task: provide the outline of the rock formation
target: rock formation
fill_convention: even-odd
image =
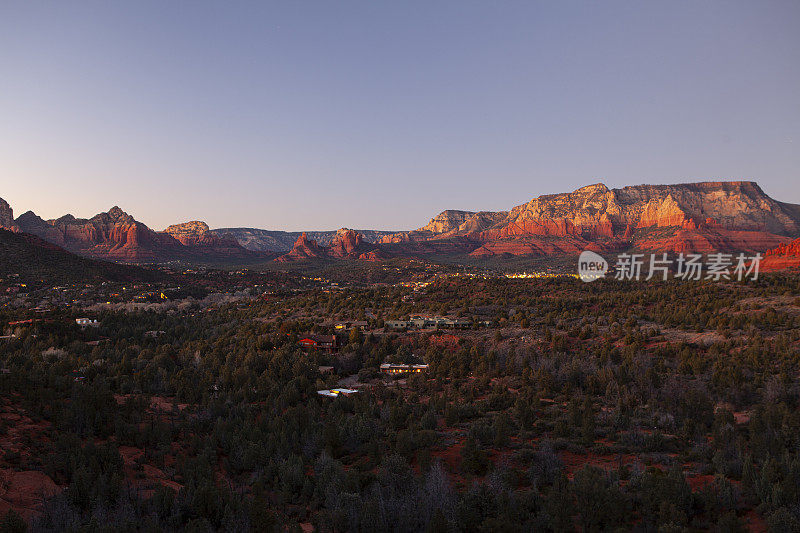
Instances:
[[[364,242],[362,235],[357,231],[341,227],[337,232],[329,247],[319,245],[315,240],[310,239],[305,232],[300,235],[289,252],[277,258],[278,262],[291,262],[312,259],[358,259],[370,261],[375,261],[385,258],[384,254],[376,246]]]
[[[14,231],[18,229],[15,223],[13,215],[13,211],[9,204],[4,200],[0,197],[0,228]]]
[[[343,228],[338,230],[336,236],[332,242],[330,247],[329,254],[338,258],[344,258],[358,256],[358,251],[362,244],[362,236],[354,230]]]
[[[473,217],[477,213],[473,212],[454,210],[445,210],[436,216],[425,226],[419,229],[420,232],[428,232],[434,234],[446,233],[458,228],[463,223]]]
[[[302,232],[291,232],[250,228],[220,228],[209,230],[217,236],[235,239],[240,245],[249,250],[262,252],[266,251],[286,253],[290,251],[293,245]],[[315,241],[321,246],[330,246],[337,235],[338,231],[306,231],[307,238]],[[382,238],[395,232],[375,230],[353,230],[361,235],[362,242],[373,244],[377,242]]]
[[[289,252],[277,258],[276,261],[283,262],[289,262],[307,259],[324,257],[326,254],[325,250],[318,245],[315,240],[310,240],[304,231],[297,239]]]
[[[631,228],[671,227],[696,228],[702,224],[715,225],[732,230],[766,232],[782,235],[797,234],[800,230],[800,220],[796,207],[770,199],[754,182],[706,182],[693,184],[632,186],[612,190],[601,184],[587,186],[570,193],[542,196],[511,210],[506,220],[490,230],[490,234],[497,233],[501,238],[522,235],[576,235],[591,239],[621,237]]]
[[[476,256],[503,254],[523,255],[574,253],[593,245],[603,248],[620,248],[626,245],[648,250],[677,251],[700,251],[723,250],[762,251],[800,233],[800,206],[778,202],[766,195],[755,182],[704,182],[673,185],[644,185],[610,189],[602,184],[589,185],[568,193],[540,196],[507,212],[486,212],[444,211],[418,230],[386,236],[381,242],[395,243],[464,237],[480,243],[471,254]]]
[[[191,221],[186,223],[171,225],[163,232],[174,238],[183,245],[188,248],[188,252],[197,255],[213,256],[218,258],[241,259],[254,258],[255,254],[241,246],[233,237],[225,235],[219,235],[211,231],[206,223],[201,221]]]
[[[776,247],[765,252],[764,257],[760,265],[761,270],[767,271],[791,269],[795,269],[800,268],[800,239],[796,239],[790,242],[781,244]]]
[[[54,220],[44,221],[32,213],[27,213],[17,221],[23,230],[75,252],[90,256],[128,261],[154,261],[180,254],[181,244],[170,235],[154,232],[115,205],[107,212],[96,215],[90,219],[78,219],[69,214]]]
[[[295,233],[239,228],[212,230],[204,222],[196,221],[173,225],[163,232],[155,232],[117,207],[86,220],[68,215],[47,222],[29,211],[13,221],[11,207],[0,199],[0,225],[31,233],[68,250],[90,256],[136,262],[178,260],[201,262],[212,260],[255,261],[275,257],[245,249],[282,251],[281,262],[316,258],[377,260],[389,257],[535,255],[572,255],[589,248],[600,251],[627,250],[682,252],[738,251],[761,252],[800,236],[800,206],[776,201],[765,194],[754,181],[692,183],[672,185],[642,185],[611,189],[602,184],[589,185],[571,192],[537,197],[506,212],[446,210],[432,218],[426,225],[409,232],[390,233],[371,230],[366,233],[343,228],[337,231]]]
[[[219,241],[219,237],[211,232],[208,225],[204,222],[200,221],[191,221],[185,223],[170,225],[163,232],[169,234],[184,245],[191,246],[214,244]]]
[[[235,240],[222,238],[210,232],[207,225],[201,222],[194,222],[169,227],[168,232],[155,232],[116,206],[107,212],[98,214],[90,219],[78,219],[71,215],[66,215],[54,220],[45,221],[30,210],[17,218],[15,224],[24,232],[32,234],[75,253],[98,258],[132,262],[155,262],[182,260],[195,262],[216,261],[228,259],[253,259],[256,254],[241,247]]]
[[[474,236],[503,220],[509,214],[505,212],[495,212],[487,211],[475,212],[452,210],[447,210],[440,213],[430,220],[428,224],[410,232],[400,232],[384,236],[379,242],[386,244],[437,239],[443,239],[461,236]]]
[[[224,234],[220,235],[211,231],[206,223],[201,221],[191,221],[186,223],[171,225],[163,232],[172,236],[182,244],[191,247],[202,247],[219,249],[240,250],[245,249],[232,237]]]

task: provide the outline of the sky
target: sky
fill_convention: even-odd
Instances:
[[[287,230],[351,228],[401,230],[419,227],[443,209],[506,210],[540,195],[568,191],[599,181],[611,187],[640,184],[742,179],[755,180],[775,199],[800,204],[800,1],[782,1],[437,1],[268,1],[246,2],[158,1],[0,1],[0,194],[18,215],[30,209],[46,219],[69,213],[87,218],[116,204],[155,230],[187,220],[204,220],[212,227],[250,227]]]

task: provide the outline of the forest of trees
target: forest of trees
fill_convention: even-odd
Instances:
[[[404,300],[412,290],[393,286],[336,290],[313,289],[203,309],[189,307],[176,313],[99,311],[100,328],[79,329],[73,311],[52,311],[47,320],[19,328],[0,347],[0,400],[47,427],[23,444],[29,453],[3,450],[0,469],[42,471],[64,490],[44,501],[39,512],[26,522],[13,509],[0,519],[0,531],[299,531],[310,524],[318,531],[638,531],[745,530],[759,524],[774,532],[800,531],[800,278],[789,276],[764,276],[754,283],[602,281],[587,285],[573,279],[442,279]],[[476,326],[464,331],[383,331],[383,321],[417,314],[439,314],[470,319]],[[341,333],[338,355],[303,351],[296,341],[304,334],[333,334],[335,321],[365,320],[370,326]],[[428,363],[428,372],[401,380],[381,376],[377,368],[385,361]],[[334,387],[345,376],[357,377],[360,393],[333,399],[316,395],[316,390]],[[25,317],[18,310],[0,309],[0,325]],[[14,422],[0,417],[0,438],[8,434]],[[319,374],[320,365],[334,366],[334,374]],[[146,485],[153,469],[165,476]],[[135,448],[136,461],[124,459]]]

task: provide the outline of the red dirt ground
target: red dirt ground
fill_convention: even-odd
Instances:
[[[25,519],[29,520],[38,513],[43,498],[49,497],[61,492],[62,488],[55,484],[51,478],[42,472],[36,471],[21,471],[17,472],[4,469],[0,469],[0,516],[4,516],[12,508]]]
[[[45,433],[51,428],[49,423],[42,421],[34,422],[25,410],[15,404],[11,398],[0,398],[0,425],[4,426],[4,431],[0,432],[0,484],[0,516],[5,515],[12,508],[28,521],[38,512],[42,499],[61,492],[63,488],[58,486],[51,478],[41,471],[31,469],[40,466],[38,459],[51,441]],[[16,459],[8,460],[11,455],[17,455]]]
[[[563,462],[567,471],[567,475],[568,479],[572,479],[574,473],[587,465],[591,465],[599,467],[605,470],[616,470],[620,465],[620,454],[599,455],[591,452],[584,454],[578,454],[564,450],[559,452],[559,456]],[[637,456],[632,454],[622,454],[621,459],[622,465],[631,465],[637,462]]]

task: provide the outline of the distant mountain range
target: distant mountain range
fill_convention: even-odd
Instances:
[[[296,240],[304,233],[310,239],[323,246],[329,246],[337,234],[337,230],[325,231],[285,232],[287,231],[257,229],[253,228],[218,228],[210,231],[221,237],[229,237],[234,239],[245,248],[253,251],[270,252],[287,252],[291,250]],[[353,230],[360,234],[365,242],[376,243],[384,237],[396,233],[391,231],[369,230]]]
[[[281,262],[325,260],[379,260],[394,257],[469,257],[574,255],[585,249],[604,251],[632,250],[670,252],[767,251],[800,236],[800,206],[773,200],[753,181],[691,183],[672,185],[642,185],[611,189],[602,184],[589,185],[568,193],[540,196],[504,212],[445,210],[418,229],[405,232],[342,229],[335,231],[289,232],[244,228],[210,229],[204,222],[196,221],[173,225],[161,232],[152,230],[117,207],[86,220],[67,215],[47,222],[30,211],[14,219],[10,205],[0,199],[0,227],[32,234],[68,250],[87,256],[131,262],[159,262],[175,260],[206,263],[255,263],[275,260]]]
[[[29,211],[16,218],[11,225],[4,225],[9,229],[32,234],[70,251],[90,257],[137,263],[174,261],[199,262],[248,261],[259,259],[268,259],[268,256],[247,250],[231,239],[224,239],[210,232],[203,223],[190,223],[172,226],[163,232],[156,232],[115,206],[107,212],[98,214],[89,219],[78,219],[69,214],[48,222]]]
[[[755,182],[735,182],[707,182],[672,185],[644,185],[610,189],[602,184],[590,185],[569,193],[540,196],[507,212],[444,211],[418,230],[385,236],[381,243],[409,243],[442,240],[466,239],[480,244],[468,253],[474,256],[572,254],[588,248],[607,249],[635,248],[644,250],[677,252],[744,251],[766,250],[800,234],[800,206],[771,199]]]

